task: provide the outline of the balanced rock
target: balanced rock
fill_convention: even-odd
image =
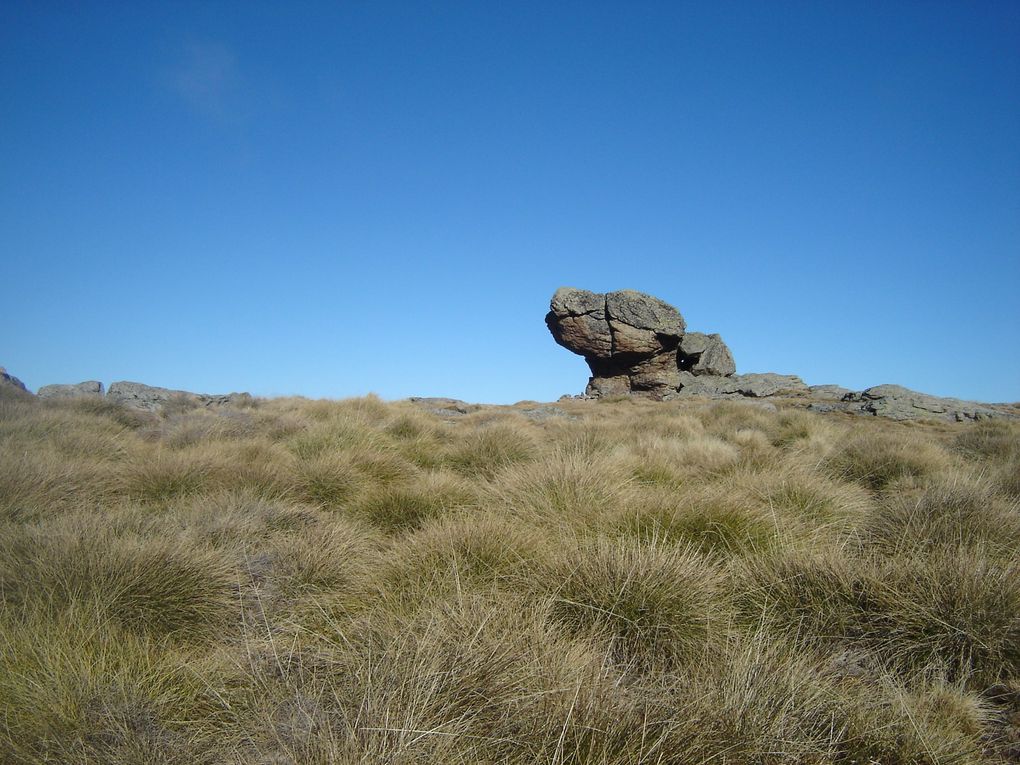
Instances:
[[[679,381],[677,350],[685,330],[684,319],[676,308],[652,296],[628,289],[604,294],[565,287],[557,290],[551,301],[546,323],[557,343],[584,357],[592,372],[586,391],[588,395],[605,396],[638,393],[659,397],[677,389]]]
[[[43,386],[38,390],[37,395],[41,398],[74,398],[84,396],[102,396],[104,391],[103,383],[97,381],[86,381],[75,384],[54,384]]]

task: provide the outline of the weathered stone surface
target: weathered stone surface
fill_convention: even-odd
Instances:
[[[809,386],[808,390],[810,397],[829,400],[841,400],[852,392],[851,390],[841,386],[832,384],[819,385]]]
[[[683,317],[674,307],[650,295],[630,290],[624,290],[603,294],[563,287],[557,290],[552,299],[546,322],[556,342],[586,358],[592,373],[585,394],[595,396],[608,396],[636,394],[659,398],[675,390],[678,384],[677,348],[685,330]]]
[[[625,374],[610,376],[591,376],[585,390],[585,395],[591,397],[608,397],[626,395],[631,394],[630,378]]]
[[[807,386],[802,379],[794,375],[784,375],[773,373],[752,373],[743,375],[736,375],[732,378],[737,384],[738,392],[745,396],[756,397],[765,397],[775,395],[781,392],[807,391]]]
[[[0,367],[0,385],[11,390],[16,390],[26,394],[31,395],[24,383],[18,378],[8,373],[4,367]]]
[[[740,393],[738,383],[734,378],[715,375],[701,375],[695,376],[691,371],[680,371],[679,376],[679,391],[677,396],[682,397],[700,396],[719,397]]]
[[[584,356],[590,362],[594,359],[609,359],[612,355],[613,342],[605,310],[605,296],[587,291],[564,287],[557,290],[550,303],[550,311],[546,318],[546,322],[556,342],[574,352]]]
[[[103,383],[97,381],[86,381],[75,384],[54,384],[43,386],[38,390],[37,395],[41,398],[74,398],[84,396],[102,396],[104,391]]]
[[[690,372],[695,375],[729,376],[734,374],[736,370],[734,359],[729,349],[718,334],[707,334],[696,332],[687,332],[679,343],[678,364],[681,370]]]
[[[684,335],[685,323],[680,313],[676,308],[653,296],[633,290],[620,290],[605,294],[607,315],[610,320],[615,320],[636,328],[650,330],[661,335],[674,337],[678,340]]]
[[[627,370],[630,386],[632,392],[642,392],[659,397],[678,388],[680,383],[680,371],[677,365],[676,351],[665,351],[640,362]]]
[[[714,397],[740,396],[758,398],[771,396],[784,392],[807,391],[807,387],[799,377],[792,375],[782,375],[774,373],[755,373],[743,375],[722,376],[714,375],[696,375],[688,371],[681,371],[679,397],[701,396]]]
[[[203,394],[163,388],[130,381],[120,381],[111,384],[107,394],[107,399],[125,406],[143,411],[158,412],[171,403],[191,404],[197,407],[244,406],[252,404],[253,399],[249,393],[212,394]]]
[[[174,390],[128,381],[119,381],[111,384],[106,397],[112,401],[128,407],[145,411],[159,411],[170,399],[178,397],[187,398],[195,395],[184,391]]]
[[[962,421],[998,418],[1017,419],[1018,413],[1010,408],[951,398],[938,397],[914,391],[898,385],[885,385],[873,386],[860,393],[852,393],[845,397],[845,401],[859,403],[861,412],[897,420],[926,419],[938,419],[952,421]]]

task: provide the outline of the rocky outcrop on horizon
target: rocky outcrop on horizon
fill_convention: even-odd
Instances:
[[[653,296],[628,289],[603,294],[561,286],[552,297],[545,321],[556,343],[584,357],[592,373],[582,398],[633,395],[662,400],[705,397],[717,399],[783,397],[814,400],[807,407],[814,411],[871,415],[903,420],[926,418],[960,421],[1000,417],[1013,418],[1020,417],[1016,408],[927,395],[896,385],[879,385],[857,393],[838,385],[807,386],[800,377],[769,372],[737,374],[732,353],[719,335],[687,331],[683,315],[673,306]]]
[[[879,416],[895,420],[936,419],[953,422],[959,422],[1001,418],[1014,419],[1020,417],[1020,410],[1003,406],[930,395],[892,384],[883,384],[857,392],[847,391],[835,401],[810,403],[808,407],[810,411],[825,412],[840,411],[855,414]],[[823,386],[835,388],[839,386]]]
[[[0,388],[4,388],[31,395],[24,383],[18,378],[8,373],[4,367],[0,367]]]
[[[592,372],[586,391],[589,396],[607,396],[637,393],[660,398],[679,387],[678,347],[685,333],[685,322],[677,309],[652,296],[629,290],[600,294],[569,288],[561,288],[554,294],[546,322],[557,343],[584,357]]]
[[[36,394],[39,398],[74,398],[84,396],[104,396],[104,387],[102,383],[98,381],[84,381],[76,384],[52,384],[41,387]]]
[[[98,381],[85,381],[73,384],[52,384],[43,386],[34,394],[17,378],[10,375],[0,366],[0,386],[16,390],[25,395],[44,400],[51,399],[93,398],[101,399],[140,411],[160,412],[169,404],[175,403],[196,407],[248,406],[254,399],[249,393],[207,394],[163,388],[130,381],[120,381],[112,383],[104,394],[104,385]]]
[[[112,382],[107,395],[107,399],[131,408],[147,411],[159,411],[170,402],[175,401],[206,407],[247,404],[253,400],[249,393],[211,394],[192,393],[188,391],[168,389],[130,381]]]
[[[592,372],[584,395],[593,397],[636,395],[665,400],[692,395],[720,397],[731,396],[765,397],[784,391],[807,391],[807,386],[796,376],[771,373],[738,375],[732,354],[720,335],[686,331],[686,323],[676,308],[653,296],[628,289],[602,294],[563,286],[553,294],[546,323],[557,343],[584,357]]]

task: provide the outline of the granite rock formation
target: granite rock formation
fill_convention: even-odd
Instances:
[[[41,387],[37,392],[37,396],[41,398],[74,398],[84,396],[102,396],[104,393],[104,387],[102,383],[98,381],[85,381],[75,384],[52,384]]]
[[[962,421],[1001,417],[1018,418],[1020,411],[1016,407],[988,404],[931,396],[894,385],[879,385],[857,393],[837,385],[808,386],[798,376],[770,373],[737,374],[732,354],[719,335],[686,331],[685,320],[676,308],[648,294],[627,290],[601,294],[563,286],[554,293],[545,321],[557,343],[584,357],[592,372],[583,399],[620,395],[637,395],[666,400],[695,397],[738,400],[785,397],[815,411],[880,416],[898,420],[931,419]]]
[[[162,410],[167,404],[175,402],[196,407],[214,407],[230,405],[244,405],[253,401],[249,393],[205,394],[163,388],[130,381],[122,381],[112,383],[107,394],[107,399],[133,409],[156,412]]]
[[[843,397],[844,411],[885,417],[896,420],[935,419],[960,422],[966,421],[1017,417],[1015,412],[1003,407],[952,398],[934,396],[914,391],[898,385],[885,384],[872,387],[860,392],[850,392]]]
[[[636,393],[661,398],[679,387],[678,347],[685,332],[685,322],[678,310],[655,297],[635,291],[625,290],[602,294],[564,287],[557,290],[552,299],[546,322],[556,342],[585,358],[592,372],[586,393],[595,397]]]
[[[0,366],[0,389],[8,395],[23,396],[34,400],[86,398],[99,398],[133,409],[156,413],[162,412],[168,404],[177,404],[186,408],[243,407],[252,405],[253,398],[249,393],[207,394],[151,386],[140,383],[124,381],[112,383],[104,396],[104,385],[98,381],[86,381],[74,384],[54,384],[42,386],[34,396],[20,380]]]
[[[638,395],[661,399],[695,395],[717,397],[732,396],[764,397],[785,390],[806,390],[806,385],[798,377],[772,374],[737,375],[732,353],[719,335],[686,331],[685,321],[677,309],[655,297],[631,290],[624,290],[602,294],[564,287],[553,294],[546,322],[556,342],[585,358],[592,372],[584,395],[592,397],[620,395]]]

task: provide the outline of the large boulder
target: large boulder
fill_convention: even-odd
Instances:
[[[677,389],[678,381],[677,348],[685,332],[684,319],[676,308],[650,295],[628,289],[604,294],[565,287],[557,290],[551,301],[546,323],[557,343],[584,357],[592,372],[586,394],[598,396],[623,395],[633,393],[659,397]]]
[[[36,394],[41,398],[75,398],[85,396],[102,396],[104,389],[103,384],[98,381],[85,381],[75,384],[52,384],[41,387]]]
[[[706,334],[698,332],[687,332],[680,341],[678,356],[679,368],[683,371],[688,371],[695,375],[729,376],[734,374],[736,370],[734,359],[729,349],[718,334]]]

